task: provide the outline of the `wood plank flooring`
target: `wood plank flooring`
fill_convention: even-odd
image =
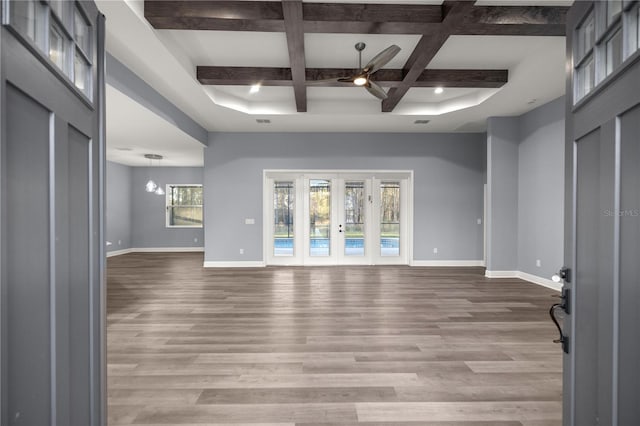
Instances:
[[[202,253],[126,254],[108,259],[108,381],[109,425],[150,425],[356,426],[559,426],[561,422],[561,350],[553,341],[556,332],[546,313],[555,292],[520,280],[484,279],[482,268],[356,267],[274,267],[251,269],[202,269]]]

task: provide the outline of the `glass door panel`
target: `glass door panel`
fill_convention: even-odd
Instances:
[[[396,181],[384,181],[380,183],[380,256],[400,256],[400,200],[400,182]]]
[[[275,181],[273,191],[273,227],[273,252],[274,256],[295,256],[294,244],[295,192],[295,185],[293,181]]]
[[[326,257],[331,255],[331,214],[332,210],[331,205],[331,181],[326,179],[309,179],[309,256],[314,257]]]
[[[344,225],[341,230],[344,234],[344,256],[365,256],[365,202],[366,194],[364,181],[346,181],[344,187]]]

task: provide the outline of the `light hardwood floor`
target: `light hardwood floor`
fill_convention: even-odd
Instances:
[[[561,349],[552,342],[556,332],[546,313],[555,292],[520,280],[484,278],[482,268],[356,267],[274,267],[251,269],[202,269],[202,253],[176,253],[172,254],[128,254],[108,259],[108,392],[110,425],[235,425],[290,426],[294,425],[560,426],[561,420]]]

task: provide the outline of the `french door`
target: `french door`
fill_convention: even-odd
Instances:
[[[370,174],[372,173],[272,172],[265,172],[265,224],[265,258],[267,264],[302,265],[379,264],[408,264],[409,231],[410,172]]]

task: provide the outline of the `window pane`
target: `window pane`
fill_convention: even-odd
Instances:
[[[12,26],[21,34],[27,38],[31,39],[38,47],[44,50],[45,38],[44,23],[45,19],[46,9],[42,4],[33,0],[15,0],[10,2],[10,21]]]
[[[91,80],[90,82],[91,74],[91,68],[90,66],[78,51],[76,51],[74,61],[74,82],[77,88],[79,89],[89,97],[91,93]]]
[[[331,184],[329,180],[310,180],[309,203],[310,237],[310,256],[330,256],[331,215]]]
[[[295,186],[293,182],[289,181],[283,182],[274,182],[274,256],[294,256],[294,227],[295,205]]]
[[[202,226],[203,221],[202,218],[202,206],[192,206],[188,207],[169,207],[169,224],[172,226]]]
[[[64,22],[65,18],[64,13],[65,6],[64,1],[60,0],[50,0],[49,4],[50,4],[51,9],[57,16],[60,20]]]
[[[593,14],[591,14],[585,21],[577,30],[578,50],[576,57],[576,61],[580,61],[593,47],[595,42],[595,27]]]
[[[607,25],[609,25],[617,18],[620,13],[622,9],[622,0],[609,0],[607,3]]]
[[[90,29],[84,17],[80,11],[76,8],[75,12],[74,21],[74,35],[76,43],[89,58],[91,54],[90,49]]]
[[[606,75],[611,74],[622,62],[622,30],[620,29],[615,32],[615,33],[606,43]]]
[[[580,99],[590,92],[595,86],[595,64],[592,56],[580,66],[576,71],[575,83],[576,87],[576,100]]]
[[[365,184],[361,181],[355,182],[345,182],[345,188],[344,211],[345,216],[344,221],[345,242],[344,253],[347,256],[365,256],[365,250]]]
[[[202,187],[190,185],[171,185],[168,190],[167,205],[168,222],[169,226],[186,226],[201,227],[203,223],[202,194]]]
[[[49,44],[49,57],[65,74],[69,74],[68,65],[69,42],[57,25],[52,23],[50,27]]]
[[[400,182],[382,182],[380,186],[380,198],[381,202],[380,209],[380,252],[381,256],[400,256],[399,244],[400,240]]]

